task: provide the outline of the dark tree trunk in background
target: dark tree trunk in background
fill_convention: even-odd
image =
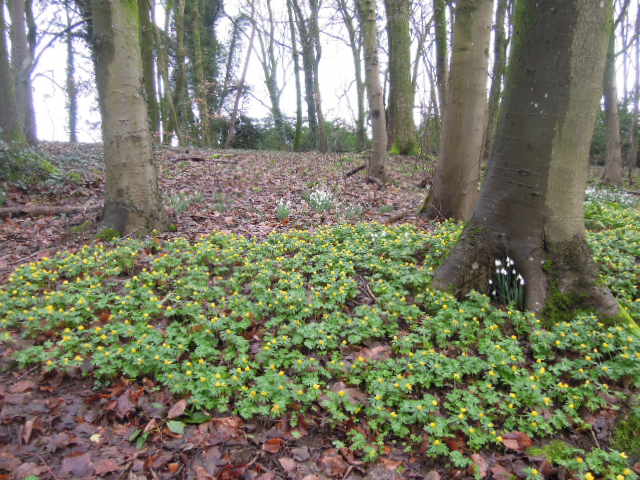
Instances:
[[[294,65],[294,73],[296,93],[296,120],[294,137],[293,142],[293,151],[300,151],[302,147],[302,125],[303,121],[302,116],[302,90],[300,76],[300,64],[297,41],[296,38],[296,26],[290,0],[287,3],[287,10],[290,29],[291,39],[292,56]]]
[[[388,115],[388,144],[391,152],[407,155],[416,152],[416,131],[413,116],[414,97],[411,76],[411,41],[410,26],[411,0],[385,0],[384,4],[387,17],[387,33],[389,52],[389,82]]]
[[[37,143],[37,137],[31,80],[31,70],[34,59],[29,46],[26,28],[26,21],[25,0],[9,0],[9,10],[11,18],[11,53],[15,84],[15,92],[19,125],[22,125],[27,141],[32,144]]]
[[[628,164],[629,170],[629,178],[633,179],[633,170],[638,164],[638,143],[637,132],[640,125],[640,121],[639,117],[640,113],[640,34],[640,8],[636,13],[635,35],[636,37],[634,48],[635,68],[635,80],[633,94],[633,118],[630,139],[630,144]]]
[[[372,129],[372,148],[367,167],[367,176],[384,185],[386,179],[384,165],[387,149],[387,136],[382,87],[380,83],[380,78],[378,54],[378,41],[376,20],[377,14],[375,0],[358,0],[358,4],[361,27],[363,34],[363,40],[365,64],[365,74],[367,91]]]
[[[15,83],[9,58],[6,31],[7,30],[4,15],[4,10],[5,4],[4,0],[0,0],[0,127],[1,131],[0,134],[3,140],[10,143],[16,142],[21,143],[25,141],[24,131],[19,121],[15,91]]]
[[[621,147],[620,124],[616,83],[615,50],[615,29],[610,35],[604,77],[604,101],[606,121],[607,143],[607,151],[605,169],[602,179],[603,183],[620,186],[623,184],[624,173]]]
[[[439,108],[440,112],[444,112],[447,95],[446,94],[448,79],[448,41],[446,11],[446,0],[433,0],[435,39],[436,53],[436,78],[438,89]]]
[[[488,66],[488,55],[493,7],[493,0],[459,0],[456,7],[450,77],[447,93],[436,173],[431,190],[422,209],[424,215],[431,218],[453,218],[459,220],[466,220],[470,217],[479,195],[480,179],[480,163],[482,154],[487,110],[486,90]]]
[[[78,90],[75,78],[75,53],[73,43],[73,34],[71,30],[72,21],[69,0],[65,0],[65,14],[67,31],[65,35],[66,53],[66,90],[65,92],[66,100],[69,142],[74,143],[78,143],[77,130],[78,106]]]
[[[165,229],[168,223],[166,213],[163,207],[158,186],[158,169],[152,154],[152,143],[148,120],[147,104],[143,95],[142,61],[138,39],[139,20],[136,0],[91,0],[89,9],[92,23],[97,85],[100,103],[106,170],[106,195],[102,227],[116,230],[124,234],[149,231],[156,228]]]
[[[502,83],[506,66],[507,42],[505,27],[505,23],[508,6],[508,0],[497,0],[494,34],[493,63],[491,79],[491,84],[489,96],[487,124],[485,134],[483,162],[487,163],[490,155],[498,117],[502,87]]]
[[[596,309],[607,317],[618,317],[621,311],[615,299],[598,281],[598,271],[586,242],[583,205],[587,176],[589,148],[601,91],[611,15],[611,2],[580,0],[561,2],[554,0],[520,0],[517,7],[514,46],[507,77],[503,107],[504,111],[500,116],[490,169],[477,206],[458,243],[435,275],[433,286],[462,294],[472,289],[486,292],[495,259],[509,255],[526,281],[526,307],[540,313],[547,303],[559,299],[566,304]]]
[[[154,141],[159,140],[158,135],[160,131],[160,117],[159,108],[157,100],[154,67],[154,59],[155,41],[154,26],[151,19],[151,11],[154,7],[154,0],[138,0],[140,35],[140,41],[143,70],[143,79],[145,98],[147,102],[149,114],[149,121]]]

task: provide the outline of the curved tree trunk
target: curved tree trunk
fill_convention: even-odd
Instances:
[[[162,205],[158,184],[158,168],[153,158],[146,102],[143,96],[142,73],[142,63],[138,40],[138,13],[136,0],[91,0],[90,8],[94,37],[93,41],[95,52],[96,76],[101,110],[106,169],[106,194],[103,223],[103,228],[114,229],[125,234],[166,228],[167,216]]]
[[[380,82],[378,52],[378,45],[376,19],[376,5],[375,0],[358,0],[358,5],[363,38],[365,65],[365,74],[373,136],[373,144],[367,167],[367,177],[383,184],[386,180],[385,176],[384,161],[387,149],[387,138],[382,89]]]
[[[387,33],[389,49],[389,88],[388,111],[388,142],[391,152],[407,155],[415,153],[416,145],[416,131],[413,115],[414,97],[411,76],[411,43],[410,26],[411,0],[385,0],[384,4],[387,17]]]
[[[620,125],[616,81],[615,52],[615,32],[612,32],[610,36],[604,78],[604,98],[606,122],[607,142],[607,151],[605,168],[602,180],[605,184],[621,186],[624,178],[623,161],[621,150],[621,146]]]
[[[454,42],[452,54],[451,67],[437,169],[431,191],[422,209],[422,214],[432,218],[454,218],[460,220],[469,219],[479,195],[480,177],[480,160],[482,154],[487,107],[486,90],[488,62],[488,54],[492,17],[493,0],[460,0],[457,4],[454,25]]]
[[[554,0],[522,0],[518,3],[516,34],[501,114],[490,169],[477,206],[458,243],[435,275],[434,287],[462,293],[474,289],[486,292],[495,259],[510,256],[526,282],[526,307],[539,313],[550,302],[560,299],[565,308],[569,305],[596,308],[609,318],[619,315],[619,307],[609,292],[598,284],[597,269],[585,239],[583,203],[587,177],[589,147],[601,90],[612,3],[581,0],[560,3]]]

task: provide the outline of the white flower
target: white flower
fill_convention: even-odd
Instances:
[[[490,278],[489,280],[489,285],[492,285],[493,283],[493,282]]]
[[[496,267],[501,267],[502,265],[501,261],[498,259],[496,259],[495,262],[494,261]]]
[[[522,275],[520,274],[519,273],[517,279],[521,286],[525,284],[525,281]]]

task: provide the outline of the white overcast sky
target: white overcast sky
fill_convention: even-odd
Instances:
[[[350,50],[340,37],[346,38],[346,33],[332,23],[331,18],[336,15],[331,0],[324,0],[321,19],[323,54],[320,66],[320,82],[324,113],[327,120],[341,119],[353,124],[356,107],[355,88],[353,83],[354,69]],[[62,87],[65,83],[66,48],[63,42],[58,42],[43,55],[34,74],[34,94],[39,138],[43,140],[55,140],[64,141],[68,138],[65,99]],[[79,54],[77,64],[77,80],[88,85],[80,96],[78,132],[80,142],[98,142],[101,138],[98,109],[92,75],[92,65],[85,49],[78,40],[75,44]],[[268,100],[263,73],[254,51],[251,55],[247,83],[252,89],[253,95],[263,101],[248,97],[243,106],[245,112],[252,117],[267,117],[269,113],[266,107]],[[295,86],[290,56],[281,66],[280,82],[286,82],[281,101],[281,108],[287,116],[295,116]],[[415,113],[418,120],[420,113],[420,105],[428,96],[429,83],[422,68],[418,84]],[[225,11],[231,17],[235,16],[246,2],[239,0],[226,0]],[[286,21],[285,0],[272,0],[277,20]],[[221,40],[225,40],[229,32],[229,21],[224,19],[219,22],[219,35]],[[382,67],[385,68],[386,39],[380,38]],[[620,92],[623,86],[623,76],[620,70],[618,75]],[[627,80],[632,86],[633,76],[632,70]],[[163,14],[159,7],[157,15],[160,20]],[[379,14],[384,11],[379,0]],[[244,62],[246,49],[239,60]],[[306,106],[303,102],[303,115],[306,115]],[[384,24],[380,18],[380,28]]]

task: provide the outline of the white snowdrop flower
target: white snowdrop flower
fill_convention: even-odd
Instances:
[[[489,285],[492,285],[493,283],[493,282],[490,278],[489,280]]]
[[[511,273],[514,275],[516,275],[516,270],[514,269],[512,269]]]
[[[503,267],[500,271],[500,275],[501,274],[506,276],[507,274],[507,270],[504,268]]]
[[[509,257],[507,255],[506,260],[506,265],[508,266],[512,266],[514,264],[513,260]]]
[[[517,279],[521,286],[525,284],[525,281],[522,275],[520,274],[519,273]]]
[[[495,288],[494,291],[493,289],[491,293],[494,297],[495,296],[497,292],[496,292]]]
[[[502,266],[502,262],[498,259],[496,259],[495,262],[494,261],[496,267],[498,267]]]

